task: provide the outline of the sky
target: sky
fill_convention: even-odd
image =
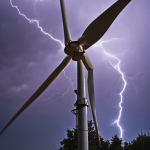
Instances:
[[[150,11],[150,4],[149,0],[132,0],[119,15],[105,34],[98,42],[87,50],[94,67],[94,81],[97,117],[100,135],[106,140],[117,134],[120,136],[120,129],[114,121],[118,118],[120,109],[119,107],[120,97],[120,93],[124,86],[122,76],[114,66],[117,65],[122,73],[127,84],[122,94],[123,97],[121,118],[119,123],[123,131],[122,139],[125,141],[130,141],[134,139],[141,130],[145,132],[150,132],[150,91],[150,34],[150,21],[149,17]],[[18,13],[16,8],[11,7],[10,0],[1,0],[0,3],[0,131],[19,109],[44,81],[59,64],[65,56],[64,49],[61,44],[64,42],[64,37],[60,5],[60,0],[41,0],[12,0],[12,4],[18,7],[21,13],[25,14],[28,18],[38,20],[40,25],[46,33],[51,35],[60,42],[54,40],[49,36],[42,33],[35,23],[31,23]],[[73,60],[69,65],[42,95],[29,106],[3,133],[0,137],[0,150],[34,150],[41,150],[58,149],[62,140],[67,137],[66,132],[66,128],[73,129],[76,124],[76,116],[71,113],[77,98],[74,92],[77,87],[76,81],[77,75],[77,63]],[[75,41],[80,37],[88,25],[98,16],[117,0],[65,0],[66,8],[72,39]],[[92,120],[92,115],[90,107],[87,107],[88,112],[87,116],[88,120]],[[88,100],[87,83],[86,85],[86,97]],[[87,71],[85,71],[87,81]]]

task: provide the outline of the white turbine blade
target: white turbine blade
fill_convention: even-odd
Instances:
[[[82,45],[84,49],[87,49],[95,43],[103,36],[110,26],[115,19],[124,8],[131,0],[119,0],[115,3],[109,8],[93,21],[86,29],[83,34],[78,40],[80,45]]]
[[[95,101],[94,90],[94,86],[93,71],[94,68],[87,53],[86,51],[85,53],[85,57],[82,59],[83,63],[88,71],[88,91],[90,103],[93,117],[95,127],[96,131],[96,132],[100,146],[101,148],[101,143],[100,138],[98,126],[96,114]]]
[[[88,90],[90,102],[92,113],[95,127],[97,136],[100,146],[101,147],[100,135],[99,132],[97,120],[96,112],[95,103],[94,88],[93,74],[93,70],[88,70]]]
[[[69,43],[70,40],[71,42],[71,36],[68,22],[67,15],[65,7],[64,0],[60,0],[61,8],[63,22],[64,34],[65,40],[65,44],[66,46],[68,42]]]
[[[47,87],[51,85],[51,84],[58,76],[67,66],[70,62],[72,58],[70,56],[66,56],[64,60],[61,63],[52,73],[45,81],[37,90],[27,101],[20,109],[13,117],[6,125],[2,130],[0,133],[1,135],[7,127],[23,112],[31,103],[35,100],[45,91]]]
[[[87,52],[85,50],[85,52],[84,56],[86,56],[82,58],[82,61],[87,70],[93,70],[94,68],[89,57]]]

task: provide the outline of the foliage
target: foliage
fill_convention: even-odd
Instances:
[[[116,135],[115,134],[113,138],[112,136],[110,147],[111,150],[123,150],[122,143],[122,139],[119,138],[117,134]]]
[[[67,139],[64,138],[63,141],[59,142],[62,144],[60,145],[64,147],[60,147],[60,149],[58,150],[77,150],[77,128],[73,128],[73,130],[68,130],[70,129],[65,130],[67,131]]]
[[[117,134],[113,136],[112,137],[111,139],[106,141],[101,137],[101,146],[103,147],[99,148],[98,138],[97,140],[96,132],[93,125],[92,120],[90,121],[88,121],[88,132],[89,150],[150,150],[150,133],[146,134],[141,131],[141,134],[138,134],[137,138],[128,143],[129,142],[122,142],[122,139],[119,138]],[[77,127],[76,127],[71,130],[67,129],[67,138],[64,138],[63,141],[59,142],[61,143],[61,147],[57,150],[76,150],[78,149],[77,142]]]
[[[128,143],[126,141],[126,145],[124,146],[125,148],[125,150],[150,150],[150,135],[148,132],[147,134],[142,132],[142,130],[140,135],[139,132],[137,138]]]

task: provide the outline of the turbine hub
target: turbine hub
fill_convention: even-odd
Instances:
[[[84,56],[85,58],[85,51],[84,51],[82,46],[78,44],[78,41],[72,41],[74,42],[69,42],[66,46],[64,50],[64,52],[68,55],[72,57],[72,60],[76,61],[81,60]]]

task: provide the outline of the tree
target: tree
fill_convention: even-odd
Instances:
[[[67,131],[67,139],[64,138],[63,141],[59,142],[61,143],[61,145],[60,149],[57,150],[77,150],[78,146],[77,145],[77,127],[75,128],[72,129],[74,130],[68,130],[70,129],[65,130]]]
[[[128,143],[127,141],[123,143],[125,144],[123,146],[122,142],[122,139],[119,138],[117,134],[113,136],[112,137],[111,139],[106,141],[101,137],[101,148],[99,148],[99,143],[97,137],[96,132],[93,125],[92,120],[90,121],[88,121],[88,138],[89,144],[88,142],[89,148],[89,150],[150,150],[150,134],[148,133],[146,134],[141,131],[141,134],[138,134],[137,138]],[[67,129],[67,136],[66,140],[64,137],[63,141],[59,142],[61,143],[61,147],[57,150],[76,150],[78,149],[77,142],[77,127],[76,127],[71,130]]]
[[[77,127],[75,128],[72,129],[74,130],[68,130],[70,129],[65,130],[67,131],[67,138],[64,138],[63,141],[60,142],[61,146],[59,149],[60,150],[77,150],[78,146],[77,145],[77,129],[78,131]],[[97,139],[96,131],[94,129],[92,121],[93,120],[89,121],[88,122],[88,136],[89,146],[89,150],[97,150],[101,149],[99,147],[98,137]],[[101,150],[109,150],[109,141],[104,141],[103,137],[102,139],[101,137],[101,143],[102,147]]]
[[[95,132],[93,125],[92,120],[90,121],[88,121],[88,138],[89,144],[88,142],[89,146],[89,150],[100,150],[98,139],[96,134],[96,130]],[[105,140],[101,137],[101,146],[102,146],[101,150],[109,150],[110,144],[108,140],[107,141],[103,141]]]
[[[133,140],[130,142],[129,142],[128,146],[127,143],[125,147],[124,145],[124,150],[150,150],[150,135],[148,132],[147,134],[142,132],[142,130],[140,135],[139,132],[137,138]]]
[[[122,141],[123,140],[119,138],[117,134],[113,136],[111,140],[110,150],[123,150]]]

